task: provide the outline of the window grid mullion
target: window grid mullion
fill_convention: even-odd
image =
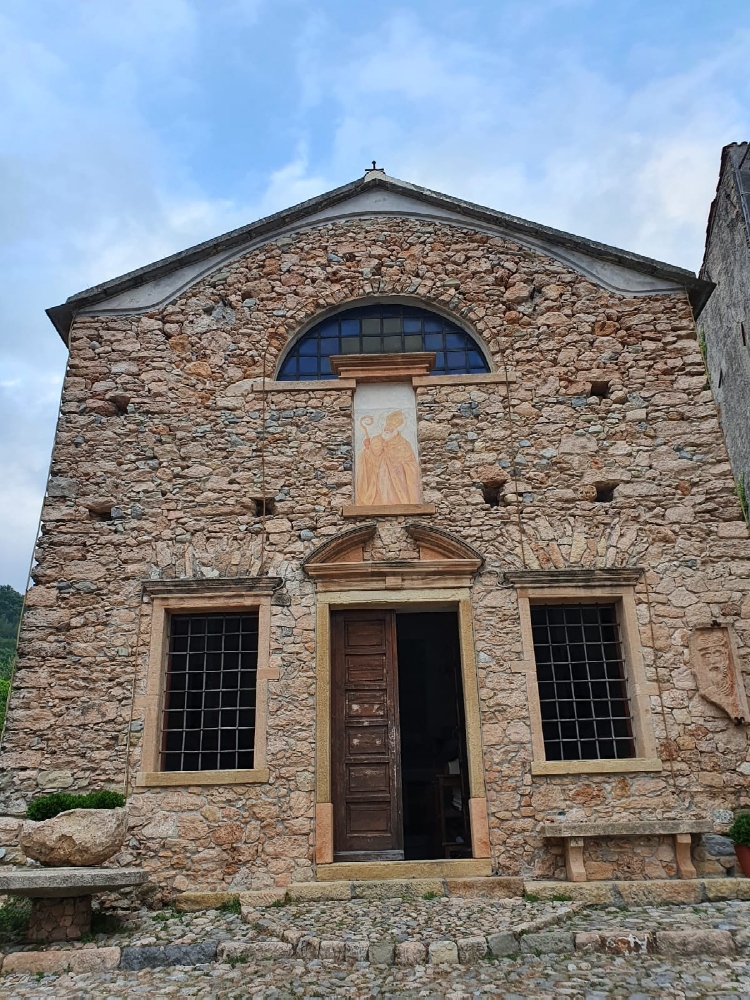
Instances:
[[[538,664],[546,664],[544,680],[539,679],[544,741],[548,759],[599,759],[635,756],[630,705],[624,670],[620,630],[613,605],[532,605],[532,621],[535,653]],[[613,680],[617,685],[618,695],[613,690]],[[555,635],[564,641],[555,641]]]

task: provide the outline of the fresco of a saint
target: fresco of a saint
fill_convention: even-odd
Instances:
[[[420,473],[416,445],[416,416],[415,403],[411,386],[363,386],[368,391],[355,401],[356,439],[356,503],[361,506],[419,505],[422,499]]]
[[[400,430],[404,422],[404,414],[398,410],[387,414],[382,432],[370,438],[367,428],[373,424],[373,418],[365,416],[360,421],[366,433],[358,462],[357,489],[357,502],[362,505],[390,505],[419,504],[421,496],[418,464],[412,446],[402,435]]]

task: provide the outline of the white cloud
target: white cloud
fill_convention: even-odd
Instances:
[[[551,37],[550,17],[600,16],[604,6],[591,0],[519,0],[467,5],[415,2],[395,10],[389,3],[353,15],[333,2],[242,0],[52,0],[41,6],[10,0],[0,14],[0,89],[3,99],[0,139],[0,311],[0,532],[0,581],[23,586],[50,452],[65,352],[42,311],[70,294],[359,177],[373,158],[396,176],[531,219],[693,268],[700,262],[706,216],[714,190],[722,144],[750,136],[750,95],[745,66],[750,33],[715,34],[675,69],[660,69],[662,51],[678,64],[670,37],[647,50],[627,37],[640,77],[629,78],[620,60],[618,72],[572,37]],[[224,164],[226,131],[246,136],[246,171],[233,188],[210,173]],[[267,126],[266,136],[283,136],[273,157],[257,145],[256,121]],[[242,75],[251,45],[263,72],[252,79]],[[214,116],[233,98],[235,103],[215,130]],[[280,34],[265,42],[266,13]]]

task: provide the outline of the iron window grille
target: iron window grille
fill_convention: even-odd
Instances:
[[[187,771],[253,769],[254,754],[259,615],[257,611],[231,614],[171,615],[169,626],[169,652],[164,709],[161,765],[162,771]]]
[[[614,604],[532,605],[531,617],[545,752],[548,760],[581,760],[631,758],[636,755],[616,608]]]
[[[419,308],[395,304],[381,304],[350,309],[323,320],[308,331],[295,343],[283,361],[277,379],[296,381],[334,379],[329,359],[333,355],[360,354],[390,354],[427,351],[436,352],[436,361],[430,375],[484,373],[489,371],[487,360],[474,339],[449,319]]]

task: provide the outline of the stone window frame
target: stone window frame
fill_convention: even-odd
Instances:
[[[647,681],[641,645],[635,598],[635,587],[641,575],[641,569],[570,571],[521,571],[506,573],[505,579],[516,586],[520,620],[523,657],[512,665],[511,669],[526,676],[531,731],[532,753],[531,772],[532,776],[650,772],[661,772],[664,766],[659,758],[652,720],[650,699],[659,695],[657,684]],[[636,755],[632,758],[550,761],[546,759],[531,618],[532,604],[605,603],[614,605],[621,634],[622,649]]]
[[[140,767],[135,776],[136,788],[211,785],[260,784],[270,782],[270,773],[267,762],[268,682],[279,678],[278,669],[270,667],[270,627],[272,595],[282,582],[278,577],[150,582],[144,584],[144,594],[151,598],[152,612],[144,697],[134,707],[141,709],[144,722]],[[230,613],[257,610],[259,620],[256,686],[256,721],[253,768],[232,770],[160,771],[160,751],[163,726],[163,712],[169,648],[169,616],[174,614]]]

